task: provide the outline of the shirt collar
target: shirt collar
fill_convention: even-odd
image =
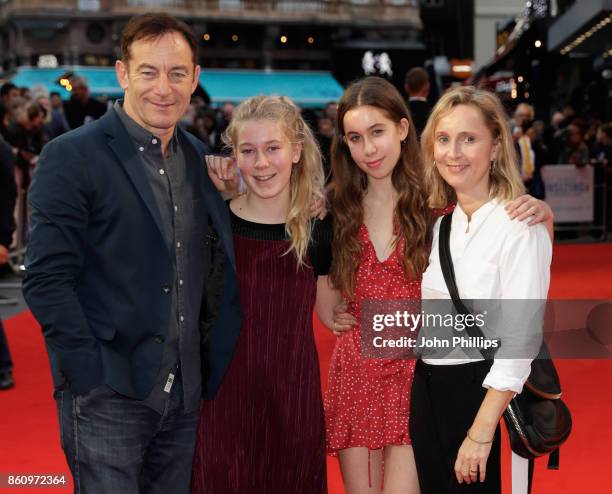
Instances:
[[[468,221],[468,216],[462,209],[458,202],[456,205],[453,216],[453,223],[464,226],[470,223],[470,230],[472,230],[482,223],[488,216],[500,203],[498,199],[494,198],[491,199],[476,210],[471,216],[471,221]]]
[[[123,107],[124,99],[118,99],[114,104],[114,108],[122,122],[125,126],[131,139],[135,142],[138,147],[144,147],[145,149],[150,145],[155,145],[154,140],[161,142],[161,139],[143,127],[128,115]],[[178,143],[177,125],[175,125],[173,136],[169,144],[168,149],[175,150]]]

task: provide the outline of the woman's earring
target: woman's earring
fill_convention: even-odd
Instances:
[[[437,165],[435,159],[433,161],[433,166],[436,167]]]
[[[494,175],[493,174],[495,170],[496,165],[496,161],[495,160],[491,160],[490,163],[490,175]]]

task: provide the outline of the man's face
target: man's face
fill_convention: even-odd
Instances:
[[[235,106],[233,104],[229,103],[225,103],[222,108],[223,115],[224,119],[228,122],[230,122],[232,118]]]
[[[51,104],[53,108],[58,109],[62,108],[63,104],[62,103],[61,97],[58,95],[54,94],[50,96],[50,98]]]
[[[20,95],[19,89],[17,88],[11,88],[6,96],[6,101],[9,102],[19,97]]]
[[[18,88],[14,87],[8,90],[8,92],[1,97],[3,103],[7,108],[11,103],[11,102],[20,96],[20,93]]]
[[[551,120],[551,125],[556,129],[558,129],[560,124],[564,119],[564,115],[560,112],[555,112],[552,117]]]
[[[180,33],[172,32],[155,39],[144,39],[136,41],[130,46],[130,58],[128,62],[116,61],[116,71],[119,82],[125,92],[124,108],[130,117],[153,134],[157,135],[173,131],[175,125],[181,119],[189,104],[191,95],[197,86],[200,72],[200,67],[193,64],[191,47]]]
[[[79,82],[73,86],[72,97],[77,100],[84,103],[88,100],[89,96],[89,90],[87,85]]]
[[[514,117],[516,124],[520,126],[524,123],[530,121],[531,115],[529,108],[525,105],[519,104],[516,109]]]

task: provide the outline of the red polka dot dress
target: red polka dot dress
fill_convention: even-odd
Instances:
[[[330,365],[328,385],[324,403],[326,416],[326,437],[328,453],[335,455],[339,450],[354,447],[366,447],[370,449],[379,449],[388,445],[407,445],[411,443],[408,429],[410,393],[416,360],[410,359],[395,360],[363,357],[361,350],[361,333],[358,325],[337,338]],[[421,299],[421,278],[410,281],[406,279],[401,261],[403,253],[404,242],[400,241],[392,254],[384,262],[378,259],[366,227],[362,224],[358,233],[362,257],[356,273],[354,297],[348,304],[348,311],[359,320],[363,300]]]

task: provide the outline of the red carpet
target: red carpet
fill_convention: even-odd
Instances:
[[[15,363],[16,388],[0,393],[0,408],[3,419],[0,423],[0,473],[38,473],[69,474],[59,443],[56,412],[52,395],[52,385],[43,340],[37,324],[29,313],[23,313],[4,322]],[[564,389],[564,396],[574,415],[574,432],[562,451],[560,471],[546,471],[544,461],[537,461],[533,494],[574,493],[602,494],[612,492],[612,422],[612,361],[557,361]],[[550,298],[612,298],[612,246],[608,244],[555,246]],[[321,364],[323,381],[325,381],[334,340],[334,336],[318,324],[315,328]],[[336,460],[329,459],[329,494],[343,494],[342,484]],[[1,492],[38,493],[39,489],[21,488],[17,490],[0,489]],[[72,492],[70,487],[60,489],[50,488],[42,492]],[[509,493],[507,481],[503,493]]]

